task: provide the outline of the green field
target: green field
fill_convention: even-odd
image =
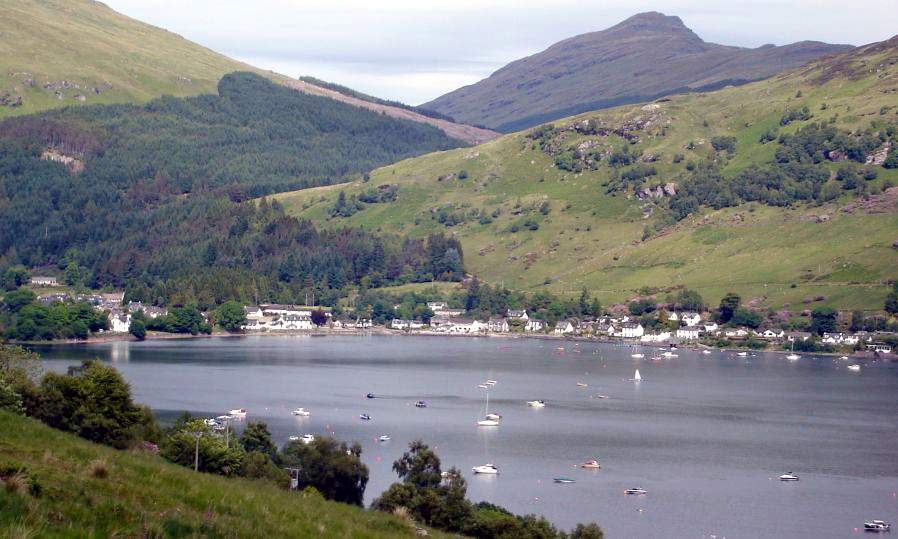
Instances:
[[[881,310],[890,280],[898,279],[898,188],[882,190],[898,183],[898,169],[876,168],[877,178],[867,183],[871,193],[862,202],[844,195],[824,204],[801,203],[780,209],[755,203],[715,211],[707,208],[671,226],[658,218],[666,209],[656,200],[635,198],[631,192],[606,193],[611,171],[607,165],[577,173],[558,169],[551,154],[540,148],[528,130],[473,148],[442,152],[400,162],[371,172],[369,180],[278,195],[277,199],[294,215],[309,218],[323,226],[351,225],[421,237],[434,231],[452,234],[462,241],[467,270],[486,281],[521,290],[546,289],[572,295],[587,287],[606,303],[628,300],[646,286],[661,291],[683,286],[697,289],[712,303],[730,290],[761,301],[762,306],[797,310],[828,304],[843,309]],[[628,146],[620,136],[581,135],[573,128],[590,119],[610,129],[629,129],[639,137],[638,149],[653,157],[654,183],[676,182],[685,173],[687,162],[718,161],[724,174],[731,175],[772,159],[777,143],[761,144],[758,139],[769,129],[788,134],[811,122],[831,122],[840,129],[855,130],[898,122],[893,83],[898,76],[898,42],[881,45],[820,61],[793,73],[753,84],[707,93],[677,95],[654,103],[597,111],[553,123],[563,133],[556,139],[568,148],[591,144],[610,152]],[[394,202],[369,204],[348,219],[328,216],[338,194],[359,195],[385,184],[398,185],[398,196]],[[736,154],[712,151],[709,140],[719,135],[736,138]],[[813,118],[780,127],[780,118],[789,110],[807,106]],[[834,177],[838,163],[822,164]]]
[[[202,474],[164,461],[160,457],[142,452],[116,451],[49,428],[36,421],[0,411],[0,508],[0,527],[3,537],[315,537],[373,538],[415,537],[415,526],[408,521],[385,514],[325,500],[318,495],[283,491],[267,483]],[[438,532],[430,532],[436,537],[444,537]]]
[[[26,2],[0,0],[0,118],[36,112],[68,105],[144,102],[162,95],[188,96],[215,92],[222,75],[236,71],[250,71],[282,82],[285,77],[261,70],[226,57],[165,30],[128,18],[93,0],[38,0]],[[19,99],[22,105],[9,106]]]

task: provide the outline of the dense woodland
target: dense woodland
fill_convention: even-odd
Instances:
[[[432,255],[436,244],[353,230],[320,231],[310,223],[286,217],[276,203],[241,203],[249,199],[276,192],[344,181],[376,167],[407,157],[462,145],[433,127],[394,119],[328,99],[299,93],[248,73],[233,73],[220,80],[219,94],[183,99],[164,97],[142,106],[125,105],[76,107],[0,122],[0,252],[0,270],[20,264],[29,267],[55,266],[76,276],[78,285],[127,287],[131,298],[164,305],[195,302],[205,309],[227,300],[297,302],[311,288],[324,297],[366,276],[383,284],[444,278],[458,279],[463,271],[460,246],[452,241],[451,264],[443,262],[445,252]],[[68,164],[42,158],[48,150]]]

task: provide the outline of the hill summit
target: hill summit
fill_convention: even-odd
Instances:
[[[819,57],[852,48],[848,46],[806,41],[784,46],[767,45],[751,49],[707,43],[686,26],[679,17],[649,12],[635,15],[608,29],[576,36],[553,45],[544,51],[508,64],[486,79],[446,94],[422,106],[467,123],[482,125],[505,132],[518,130],[572,114],[629,103],[646,101],[670,94],[693,90],[707,90],[759,80],[802,65]]]

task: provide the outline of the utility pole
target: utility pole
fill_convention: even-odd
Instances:
[[[196,438],[195,447],[195,464],[194,468],[198,473],[199,455],[199,440],[203,433],[201,432],[193,432]]]

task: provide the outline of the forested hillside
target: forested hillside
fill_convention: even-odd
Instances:
[[[346,181],[374,168],[412,156],[461,145],[433,127],[397,120],[324,98],[296,92],[250,73],[234,73],[221,79],[218,95],[158,99],[147,104],[79,107],[8,119],[0,124],[0,222],[0,268],[12,265],[74,267],[78,282],[93,286],[127,286],[140,291],[133,299],[161,302],[196,300],[207,306],[228,297],[259,301],[294,299],[291,292],[310,285],[335,290],[372,273],[388,281],[405,272],[405,279],[431,279],[445,273],[457,279],[461,255],[450,270],[428,268],[424,241],[405,242],[394,236],[346,230],[319,233],[311,224],[283,216],[276,205],[239,205],[244,200],[285,190]]]
[[[291,214],[341,225],[388,228],[419,237],[437,231],[453,234],[464,245],[467,268],[487,282],[522,290],[546,289],[574,297],[584,288],[598,295],[604,304],[685,286],[715,298],[735,290],[764,308],[824,304],[840,308],[881,309],[890,281],[898,275],[898,116],[898,37],[819,61],[797,71],[768,80],[713,92],[678,95],[643,104],[592,112],[536,127],[477,147],[427,156],[374,171],[370,182],[277,196]],[[393,184],[391,201],[366,205],[351,214],[333,212],[338,199],[368,199],[371,186]]]

